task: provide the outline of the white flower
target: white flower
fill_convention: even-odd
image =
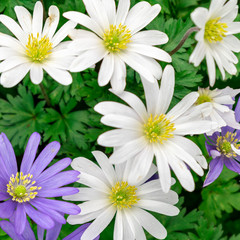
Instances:
[[[216,131],[221,131],[221,127],[227,126],[231,127],[235,129],[240,129],[240,124],[236,121],[235,116],[235,112],[225,105],[232,105],[236,102],[233,99],[236,95],[240,93],[240,89],[233,89],[229,87],[224,88],[226,89],[217,89],[211,90],[208,88],[199,88],[198,92],[199,96],[194,106],[193,106],[187,111],[190,113],[193,111],[197,111],[201,112],[202,119],[209,120],[216,122],[218,125],[217,129],[215,129],[207,133],[209,135]]]
[[[71,72],[79,72],[88,68],[103,59],[98,76],[98,82],[99,86],[104,86],[110,81],[113,89],[117,92],[122,92],[126,84],[126,67],[125,63],[147,79],[152,82],[161,77],[162,71],[161,67],[155,59],[167,62],[171,62],[171,58],[169,54],[159,48],[152,46],[164,44],[168,41],[167,35],[159,31],[153,30],[138,32],[152,21],[159,13],[161,8],[159,4],[152,6],[147,2],[143,1],[137,4],[129,10],[130,4],[130,0],[119,0],[117,11],[114,0],[83,0],[89,16],[83,14],[79,12],[68,12],[63,14],[63,16],[84,26],[92,31],[80,30],[75,30],[69,35],[73,40],[72,48],[79,50],[79,56],[73,62],[70,67]]]
[[[194,63],[194,66],[198,66],[202,61],[206,57],[207,66],[210,84],[212,87],[215,82],[216,74],[215,63],[216,63],[222,75],[222,78],[225,79],[225,69],[230,75],[234,75],[238,72],[234,64],[238,63],[238,58],[232,52],[240,52],[240,40],[232,34],[236,34],[240,32],[240,22],[232,22],[237,17],[238,9],[237,0],[230,0],[226,2],[226,0],[212,0],[208,11],[206,8],[198,7],[191,15],[192,20],[201,30],[196,34],[195,38],[198,42],[195,49],[190,57],[190,62]]]
[[[64,197],[64,199],[74,201],[86,201],[78,205],[81,209],[80,215],[70,215],[67,220],[69,224],[82,224],[94,220],[81,237],[81,240],[92,240],[104,230],[112,220],[116,214],[114,230],[114,240],[123,240],[146,239],[143,228],[157,239],[164,239],[167,235],[166,230],[160,222],[144,209],[151,211],[170,216],[174,216],[179,213],[179,209],[172,205],[178,203],[178,196],[175,192],[163,193],[160,184],[158,180],[154,180],[146,182],[156,171],[156,167],[152,165],[147,176],[139,181],[138,179],[129,179],[129,169],[122,164],[118,165],[114,168],[109,162],[109,160],[105,154],[99,151],[94,151],[93,154],[101,168],[88,159],[81,157],[74,159],[71,165],[76,170],[81,172],[78,182],[87,186],[79,188],[79,193],[71,196]],[[174,184],[174,178],[171,183]]]
[[[102,146],[117,147],[110,159],[112,163],[118,164],[128,160],[128,165],[131,170],[131,176],[143,177],[147,174],[155,155],[157,164],[160,181],[164,192],[169,192],[171,180],[170,167],[174,171],[182,186],[189,191],[194,191],[194,180],[186,164],[198,174],[202,176],[204,172],[202,168],[207,168],[207,163],[201,151],[196,144],[183,136],[189,134],[199,134],[207,132],[216,127],[216,124],[210,121],[201,120],[199,111],[186,115],[185,113],[195,102],[200,94],[196,92],[191,93],[186,96],[166,114],[173,96],[175,79],[173,66],[168,65],[163,72],[160,90],[157,81],[151,83],[143,79],[147,109],[139,98],[135,95],[126,91],[121,94],[117,94],[121,99],[128,103],[130,107],[124,105],[116,102],[102,102],[96,105],[94,110],[104,115],[101,119],[101,122],[106,125],[118,128],[99,135],[98,142]]]
[[[39,84],[43,78],[43,69],[55,80],[61,84],[66,85],[70,84],[72,80],[71,74],[67,71],[73,59],[74,53],[67,48],[68,42],[60,43],[76,25],[75,23],[69,21],[61,27],[59,31],[55,34],[59,20],[59,9],[55,6],[51,6],[48,13],[49,15],[43,28],[43,5],[38,1],[35,5],[33,13],[33,18],[26,8],[17,5],[14,9],[16,13],[19,25],[11,18],[5,15],[0,15],[0,21],[14,34],[16,38],[2,33],[0,33],[0,60],[4,60],[0,64],[0,72],[2,72],[0,82],[5,87],[12,87],[19,83],[30,70],[30,79],[35,84]]]

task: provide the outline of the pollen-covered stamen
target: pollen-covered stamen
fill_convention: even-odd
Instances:
[[[131,38],[131,34],[130,30],[126,28],[126,26],[119,24],[118,28],[116,25],[110,25],[110,29],[105,31],[103,38],[104,44],[108,51],[113,52],[119,52],[122,50],[127,48],[127,44],[129,43]]]
[[[217,138],[216,147],[217,145],[217,150],[227,157],[229,158],[232,157],[236,157],[237,155],[233,150],[231,146],[232,143],[234,147],[238,149],[240,148],[240,140],[236,138],[236,133],[228,132],[227,132],[225,136],[220,136]]]
[[[164,140],[165,142],[168,138],[172,138],[173,136],[172,132],[175,130],[174,125],[174,123],[171,123],[169,119],[167,119],[165,114],[157,115],[153,118],[152,114],[151,114],[146,124],[144,124],[144,132],[146,136],[150,143],[155,142],[155,143],[158,142],[162,144]]]
[[[34,62],[41,62],[45,60],[49,55],[51,52],[52,48],[52,44],[49,39],[49,38],[45,36],[40,39],[39,38],[39,34],[37,34],[37,37],[34,37],[33,34],[30,34],[28,38],[28,43],[26,46],[26,53],[30,59]]]
[[[211,95],[209,94],[211,94],[211,90],[208,89],[210,88],[203,89],[205,88],[199,88],[198,92],[199,94],[199,96],[196,102],[195,101],[195,105],[199,105],[206,102],[212,102],[213,100]]]
[[[137,188],[134,186],[132,186],[128,185],[128,182],[117,182],[113,188],[112,186],[112,190],[109,198],[110,198],[111,203],[119,209],[127,208],[131,208],[133,205],[137,203],[139,199],[137,198],[136,193]]]
[[[205,29],[204,38],[210,42],[210,43],[214,42],[215,43],[223,40],[223,37],[226,37],[227,30],[225,29],[228,27],[226,23],[219,22],[219,21],[221,18],[220,17],[218,18],[212,19],[208,21],[205,25]]]
[[[32,181],[33,175],[29,174],[24,176],[22,172],[19,173],[19,172],[15,175],[17,176],[12,175],[8,184],[7,185],[7,191],[12,198],[12,200],[21,203],[30,201],[30,200],[35,198],[38,193],[39,192],[36,191],[41,189],[41,187],[34,186],[36,182],[34,181]]]

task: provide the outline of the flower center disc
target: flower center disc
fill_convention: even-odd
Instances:
[[[210,43],[214,42],[215,43],[224,39],[222,38],[227,36],[224,34],[228,32],[225,29],[228,27],[226,23],[223,23],[219,22],[220,18],[221,17],[213,19],[212,19],[208,21],[205,25],[205,29],[204,38],[210,42]]]
[[[23,175],[22,171],[19,175],[19,171],[16,175],[17,176],[12,175],[8,184],[7,185],[7,191],[12,198],[12,200],[21,203],[30,201],[30,200],[35,198],[38,193],[36,190],[40,190],[42,188],[40,187],[34,186],[36,182],[31,180],[33,177],[34,176],[30,174],[26,175]]]
[[[175,130],[174,125],[174,123],[172,123],[167,119],[165,114],[157,115],[153,118],[152,114],[151,114],[146,124],[144,124],[144,132],[146,136],[150,143],[154,142],[158,142],[162,144],[164,140],[165,142],[168,138],[172,138],[174,135],[171,133]]]
[[[127,26],[119,24],[118,28],[116,25],[110,25],[110,29],[106,31],[105,32],[103,38],[104,44],[108,51],[111,52],[121,52],[119,51],[127,48],[127,45],[130,41],[131,37],[130,30],[125,27]]]
[[[52,44],[49,39],[45,35],[43,38],[39,39],[39,34],[37,34],[37,37],[34,37],[33,34],[30,34],[28,38],[28,43],[26,46],[26,53],[30,58],[33,62],[42,62],[48,57],[51,52],[52,48]]]
[[[114,204],[112,205],[117,206],[118,209],[129,208],[133,207],[131,206],[137,203],[139,199],[137,198],[136,193],[137,188],[134,186],[130,186],[129,187],[128,182],[117,182],[115,186],[113,187],[110,195],[110,201]]]
[[[217,139],[217,150],[227,157],[229,158],[232,157],[236,157],[237,155],[232,149],[231,144],[233,144],[235,148],[239,149],[240,148],[239,139],[236,139],[236,133],[226,132],[228,133],[224,136],[219,136]]]

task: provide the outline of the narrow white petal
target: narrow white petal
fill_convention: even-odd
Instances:
[[[31,66],[30,73],[30,77],[31,81],[35,84],[37,84],[41,83],[41,82],[43,79],[43,70],[41,65],[39,64],[35,64],[34,62]]]
[[[114,68],[115,68],[114,63],[114,58],[113,54],[107,54],[103,59],[98,76],[98,82],[99,86],[105,86],[110,80],[113,74]]]
[[[24,53],[25,51],[25,50],[21,44],[17,39],[6,34],[0,33],[0,45],[3,46],[11,48],[11,49],[16,51],[20,53]]]
[[[240,31],[240,22],[231,22],[233,23],[228,23],[228,28],[226,29],[227,31],[226,35],[238,34]]]
[[[54,80],[63,85],[68,85],[72,83],[72,77],[70,73],[68,71],[55,68],[52,67],[46,64],[44,65],[43,66],[44,69]]]
[[[111,185],[114,185],[116,183],[117,179],[117,177],[114,169],[112,165],[113,164],[110,164],[108,157],[103,153],[99,151],[93,151],[92,153],[97,161],[101,168],[101,169],[105,175],[105,176]]]
[[[109,23],[109,24],[113,24],[114,25],[115,18],[116,14],[116,7],[115,0],[102,0],[102,3],[106,11],[108,17]]]
[[[29,61],[26,57],[18,56],[14,55],[16,56],[12,56],[6,59],[0,63],[0,72],[4,72],[16,67],[22,64],[29,62]]]
[[[0,82],[3,86],[3,87],[10,88],[15,86],[16,85],[23,79],[30,69],[31,65],[30,63],[25,63],[23,64],[16,66],[18,67],[13,68],[8,71],[2,73],[1,77]]]
[[[195,67],[199,66],[202,61],[204,58],[206,54],[206,47],[204,42],[202,41],[200,42],[198,42],[194,50],[189,59],[190,64],[191,63],[195,63],[194,64]]]
[[[206,55],[207,68],[208,70],[209,80],[210,86],[213,86],[215,82],[216,78],[216,72],[214,60],[210,52],[208,51],[207,50]]]
[[[121,23],[125,25],[125,20],[129,10],[130,6],[130,0],[119,0],[118,6],[117,9],[115,24],[118,25]]]
[[[191,18],[194,23],[200,28],[203,28],[205,26],[206,22],[208,19],[208,11],[207,9],[202,7],[198,7],[198,8],[194,10],[191,14]]]
[[[15,10],[18,21],[22,28],[24,32],[28,33],[28,35],[31,31],[32,25],[32,17],[29,11],[25,8],[21,6],[15,6],[14,10]]]
[[[114,229],[114,235],[113,239],[116,240],[123,240],[123,220],[122,211],[117,211],[115,222]]]
[[[89,214],[89,213],[97,211],[102,209],[110,205],[110,200],[106,198],[104,199],[100,199],[87,201],[78,205],[80,207],[81,211],[81,215]]]
[[[18,55],[14,49],[7,47],[0,47],[0,60],[4,60],[10,57],[12,57]]]
[[[144,183],[152,177],[157,171],[157,167],[153,164],[152,164],[149,171],[148,171],[147,175],[138,182],[138,186],[139,186]]]
[[[232,35],[230,35],[226,37],[223,40],[223,41],[227,47],[231,50],[235,52],[240,52],[240,40],[236,37]]]
[[[90,226],[86,229],[81,238],[81,240],[88,240],[93,239],[96,237],[106,228],[113,218],[116,212],[115,207],[110,206],[109,208],[108,208],[95,219]]]
[[[121,211],[123,212],[123,238],[122,240],[128,239],[129,240],[134,240],[136,239],[131,227],[130,227],[131,225],[127,217],[126,216],[126,210]]]
[[[37,1],[34,7],[33,13],[32,26],[32,32],[34,37],[36,37],[39,32],[40,38],[41,36],[43,24],[43,7],[41,2],[39,1]]]

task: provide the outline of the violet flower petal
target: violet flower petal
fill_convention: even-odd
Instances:
[[[221,156],[222,157],[217,157],[212,160],[211,161],[209,165],[209,171],[204,182],[203,187],[205,187],[207,186],[216,180],[219,176],[223,168],[223,157]]]
[[[68,195],[72,195],[77,193],[80,191],[76,188],[72,187],[61,187],[63,188],[51,189],[43,190],[39,191],[38,196],[41,197],[59,197]]]
[[[17,205],[17,203],[12,201],[12,199],[10,199],[2,203],[0,203],[0,218],[10,218],[12,216]]]
[[[237,122],[240,122],[240,96],[237,103],[237,104],[235,108],[235,117]]]
[[[239,174],[240,174],[240,164],[236,161],[232,159],[228,158],[230,159],[224,159],[224,163],[228,169],[229,169]]]
[[[37,232],[38,240],[43,240],[45,231],[46,230],[38,225],[37,226]]]
[[[15,224],[15,228],[16,232],[20,235],[22,234],[26,226],[26,220],[27,222],[26,214],[24,206],[24,204],[18,204],[17,207],[15,214],[15,221],[14,219]]]
[[[54,227],[48,230],[46,234],[46,239],[44,240],[55,240],[57,239],[62,227],[62,224],[56,222]],[[81,238],[77,239],[79,240]]]
[[[3,220],[1,221],[0,222],[0,226],[4,232],[6,232],[12,239],[17,240],[27,240],[22,236],[18,235],[15,230],[14,226],[11,222]]]
[[[26,225],[24,231],[22,235],[23,236],[25,240],[35,240],[35,236],[33,231],[28,221],[26,221]]]
[[[33,164],[32,167],[29,172],[34,176],[34,179],[36,179],[47,166],[53,159],[56,155],[58,152],[60,148],[60,143],[55,141],[48,144],[39,155]]]
[[[32,166],[34,160],[36,156],[37,151],[41,138],[40,134],[36,132],[34,132],[30,137],[27,144],[22,161],[20,171],[24,173],[24,175],[29,173],[29,171]]]

